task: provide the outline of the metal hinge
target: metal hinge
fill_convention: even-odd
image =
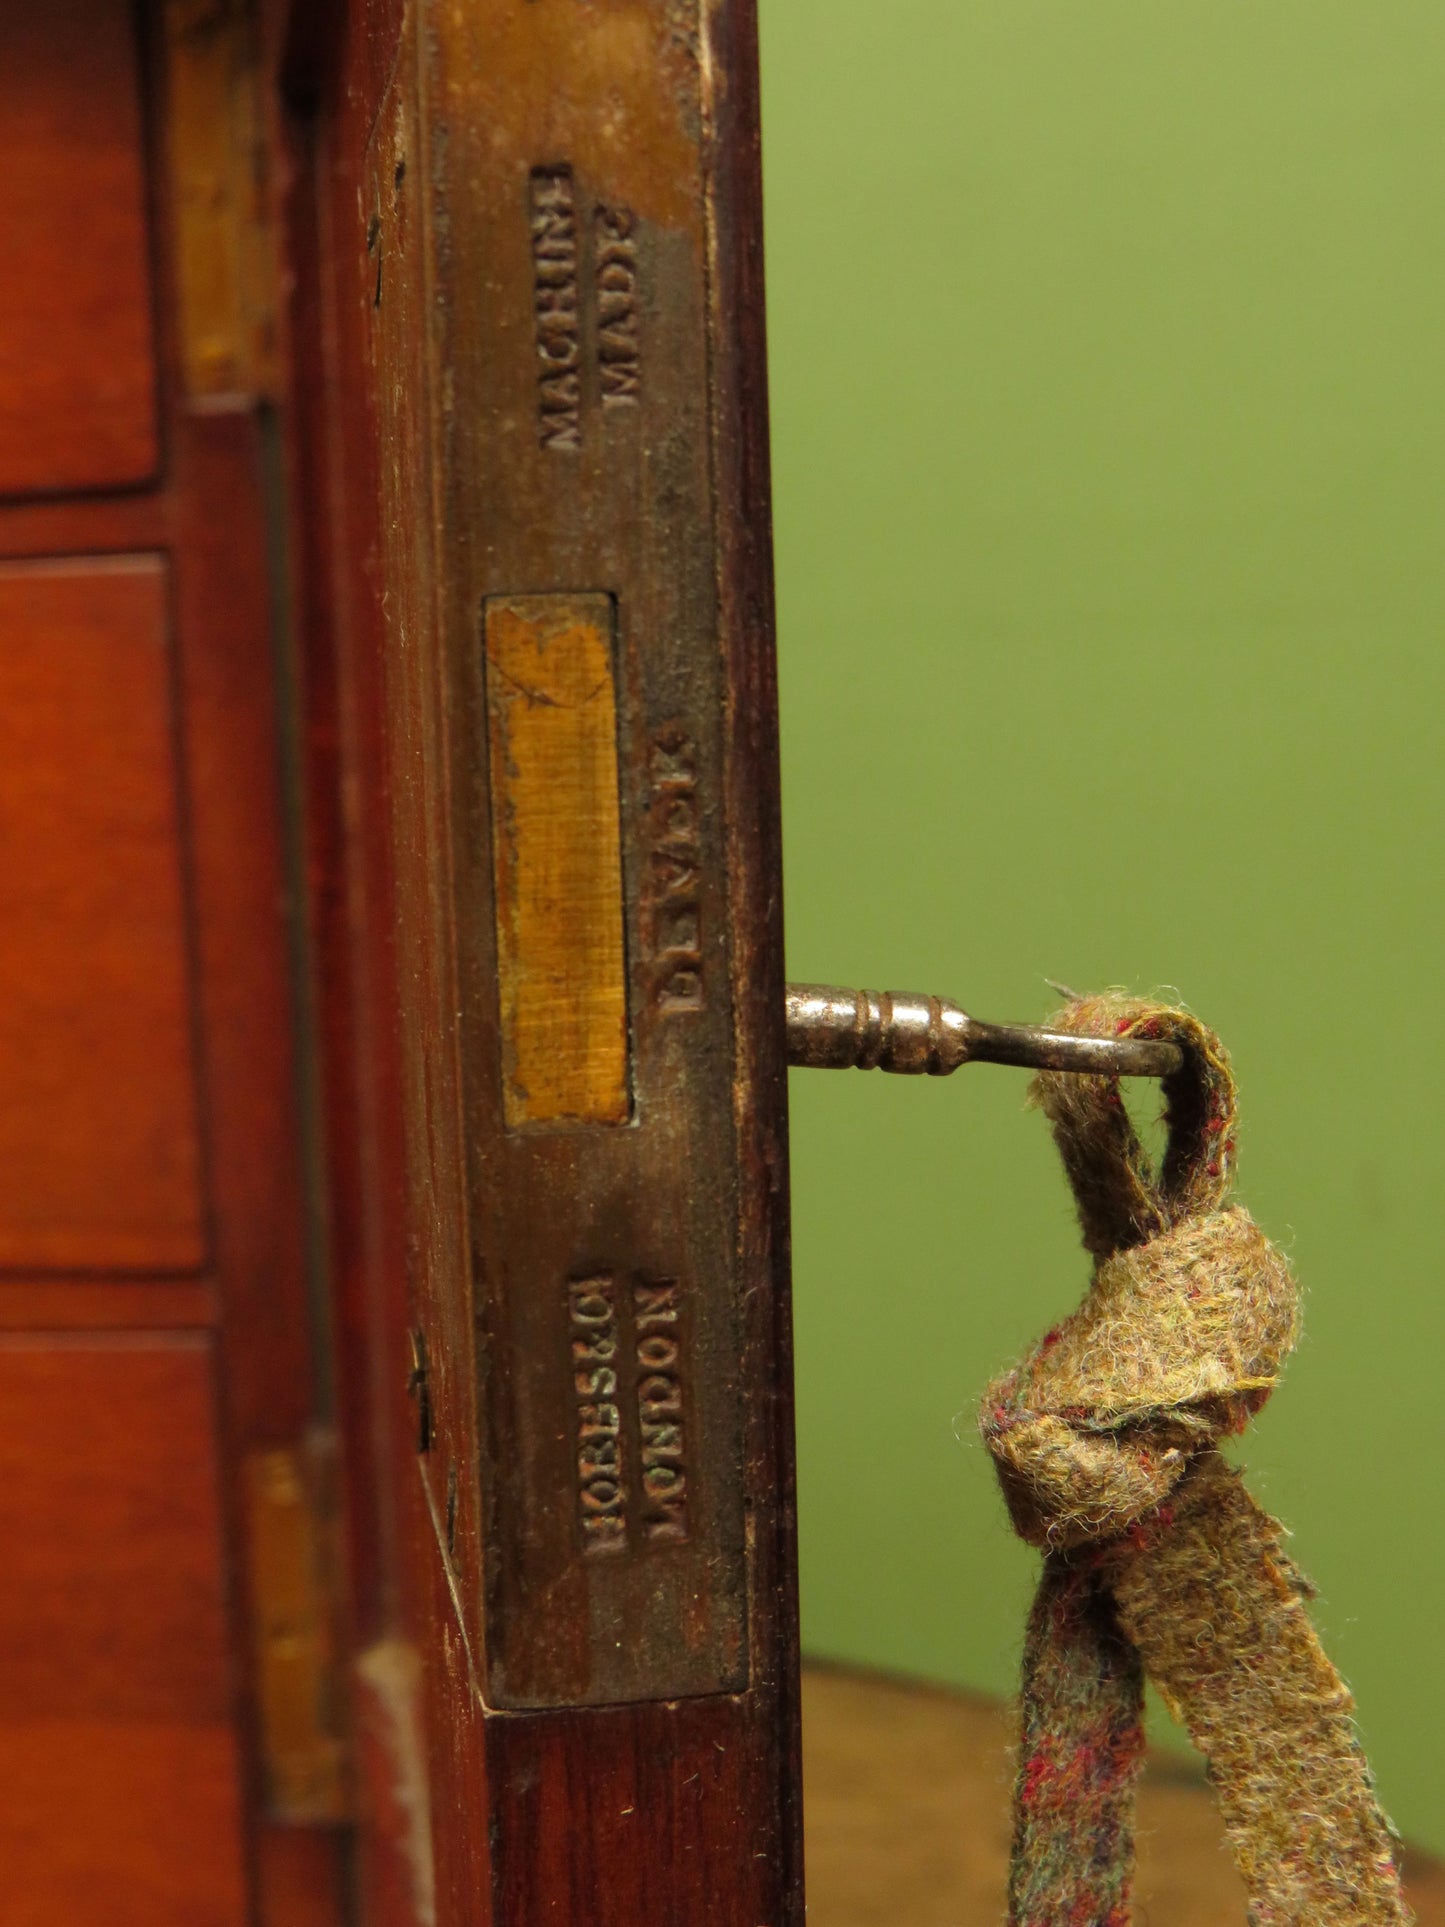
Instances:
[[[167,0],[164,11],[169,165],[180,317],[180,346],[186,396],[193,402],[222,404],[273,397],[277,378],[277,272],[264,163],[264,113],[255,24],[247,0]]]
[[[328,1443],[312,1440],[303,1449],[266,1449],[248,1455],[245,1471],[254,1656],[266,1805],[272,1818],[294,1824],[334,1823],[348,1817],[348,1792],[341,1683],[334,1610],[336,1568]]]

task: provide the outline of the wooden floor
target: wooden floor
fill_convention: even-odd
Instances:
[[[1008,1721],[998,1706],[946,1691],[813,1665],[804,1673],[804,1774],[809,1921],[817,1927],[984,1927],[1003,1920],[1010,1770]],[[1245,1927],[1245,1902],[1208,1789],[1190,1768],[1163,1760],[1152,1767],[1141,1795],[1136,1918],[1140,1927]],[[1420,1927],[1445,1927],[1445,1869],[1418,1858],[1406,1866]]]

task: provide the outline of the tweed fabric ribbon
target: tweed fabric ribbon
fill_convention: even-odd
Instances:
[[[1236,1090],[1220,1041],[1186,1011],[1112,994],[1073,1001],[1054,1024],[1072,1032],[1172,1039],[1184,1048],[1184,1067],[1165,1083],[1167,1146],[1157,1174],[1139,1143],[1114,1078],[1043,1073],[1033,1093],[1052,1123],[1095,1268],[1088,1299],[987,1392],[981,1422],[1016,1529],[1046,1555],[1026,1640],[1009,1917],[1012,1927],[1129,1927],[1134,1788],[1142,1755],[1142,1687],[1146,1671],[1206,1757],[1257,1927],[1359,1927],[1407,1922],[1388,1825],[1378,1807],[1352,1721],[1352,1700],[1322,1649],[1304,1606],[1310,1590],[1282,1551],[1283,1530],[1256,1505],[1216,1447],[1261,1409],[1298,1334],[1298,1293],[1288,1266],[1241,1207],[1227,1205],[1235,1146]]]

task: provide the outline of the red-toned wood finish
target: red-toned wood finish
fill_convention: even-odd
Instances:
[[[234,1715],[230,1638],[222,1568],[221,1473],[212,1348],[207,1337],[88,1333],[68,1340],[46,1333],[0,1341],[0,1541],[5,1547],[6,1577],[0,1598],[0,1833],[7,1922],[154,1923],[241,1927],[246,1915],[242,1767]]]
[[[114,1719],[120,1727],[177,1724],[230,1731],[231,1681],[220,1547],[219,1452],[210,1343],[202,1334],[11,1335],[0,1346],[0,1503],[4,1509],[7,1584],[0,1591],[0,1703],[7,1721]]]
[[[801,1919],[791,1494],[780,939],[754,24],[746,0],[666,10],[648,0],[482,0],[465,9],[357,3],[296,9],[280,59],[293,111],[288,227],[299,409],[289,445],[295,499],[307,504],[296,618],[303,651],[313,883],[357,1623],[363,1649],[363,1773],[370,1792],[359,1889],[367,1922],[570,1927],[785,1927]],[[532,1628],[551,1710],[497,1712],[487,1682],[507,1616],[488,1618],[487,1587],[510,1550],[487,1526],[487,1480],[508,1476],[497,1413],[521,1388],[496,1277],[523,1250],[547,1251],[546,1184],[567,1216],[566,1155],[541,1148],[530,1166],[535,1240],[508,1224],[488,1010],[495,1013],[479,681],[485,595],[607,592],[644,522],[668,558],[706,446],[701,515],[716,517],[716,546],[682,598],[662,581],[621,606],[648,649],[676,606],[704,666],[677,693],[691,704],[718,662],[719,694],[699,711],[722,780],[709,802],[709,916],[716,1021],[706,1033],[733,1071],[713,1137],[668,1177],[686,1214],[702,1196],[722,1199],[719,1246],[691,1245],[743,1281],[732,1302],[745,1423],[730,1465],[747,1525],[741,1567],[724,1535],[724,1587],[745,1575],[747,1641],[735,1689],[585,1707],[586,1654],[557,1671],[543,1624]],[[666,447],[648,516],[619,481],[612,549],[593,548],[598,509],[560,480],[561,508],[537,492],[534,551],[549,573],[494,582],[489,545],[528,539],[499,443],[489,353],[535,372],[531,291],[515,301],[516,238],[529,232],[528,172],[568,162],[569,113],[591,116],[572,33],[631,47],[639,85],[655,57],[678,82],[679,133],[669,106],[636,137],[702,169],[656,180],[658,299],[708,331],[704,398],[685,392],[692,444]],[[528,38],[549,44],[572,80],[556,87],[550,138],[539,146],[482,99],[512,61],[530,91]],[[649,928],[635,892],[628,907],[633,999],[660,965],[638,948]],[[624,833],[633,849],[644,781],[634,760],[623,777]],[[634,656],[619,673],[624,717],[652,698]],[[707,314],[698,302],[686,229],[705,238]],[[632,1152],[578,1148],[578,1172]],[[492,200],[497,165],[520,183],[512,200]],[[573,571],[556,562],[572,527],[578,514]],[[409,1680],[421,1671],[424,1747]],[[531,394],[514,432],[537,433]],[[635,124],[620,114],[597,153]],[[602,1227],[633,1223],[620,1201]]]
[[[158,555],[0,564],[0,820],[11,832],[4,851],[5,915],[0,921],[0,1054],[7,1094],[0,1115],[0,1267],[104,1271],[195,1271],[204,1261],[201,1149],[194,1057],[168,576]]]
[[[357,1809],[355,1907],[365,1927],[430,1927],[438,1918],[438,1868],[431,1837],[437,1784],[424,1709],[446,1607],[414,1451],[419,1413],[409,1390],[409,1244],[403,1178],[403,1063],[397,1046],[398,926],[386,792],[387,736],[376,387],[370,371],[366,271],[355,261],[343,282],[330,256],[333,230],[353,237],[367,138],[400,38],[401,0],[368,0],[354,9],[322,3],[277,8],[272,56],[291,108],[282,206],[292,306],[289,333],[292,405],[287,417],[306,794],[305,824],[325,1132],[335,1389],[342,1444],[354,1654],[352,1678]],[[468,1815],[481,1811],[476,1721],[463,1699],[448,1789]],[[442,1864],[452,1907],[486,1919],[484,1848],[464,1846]],[[453,1831],[466,1844],[477,1838],[460,1814]]]
[[[124,487],[151,479],[159,459],[154,332],[139,59],[130,10],[112,0],[50,0],[44,5],[8,5],[0,25],[0,177],[6,181],[6,301],[0,335],[0,495]]]
[[[275,472],[267,414],[245,395],[196,410],[183,392],[165,112],[167,29],[178,11],[208,32],[229,13],[125,0],[60,0],[5,10],[0,26],[0,147],[8,182],[7,297],[0,317],[0,1363],[0,1859],[6,1927],[339,1927],[345,1848],[339,1829],[284,1820],[264,1767],[246,1497],[259,1453],[298,1453],[325,1418],[311,1302],[318,1289],[304,1187],[270,503]]]

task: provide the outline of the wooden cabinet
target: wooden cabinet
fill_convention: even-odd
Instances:
[[[256,1468],[315,1462],[319,1401],[298,1105],[293,983],[264,420],[254,394],[194,401],[183,378],[175,266],[175,179],[165,110],[174,9],[133,7],[124,0],[60,0],[0,16],[0,147],[9,186],[7,295],[0,319],[0,1548],[0,1857],[5,1927],[321,1927],[340,1918],[339,1784],[311,1788],[312,1812],[295,1812],[296,1774],[278,1784],[268,1642],[307,1636],[306,1611],[278,1630],[256,1592],[257,1557],[276,1537]],[[314,1714],[316,1757],[335,1763],[334,1710]]]
[[[58,0],[0,16],[0,150],[14,185],[10,292],[0,320],[0,1550],[0,1918],[6,1927],[543,1927],[785,1927],[801,1918],[781,962],[754,31],[749,1]]]

